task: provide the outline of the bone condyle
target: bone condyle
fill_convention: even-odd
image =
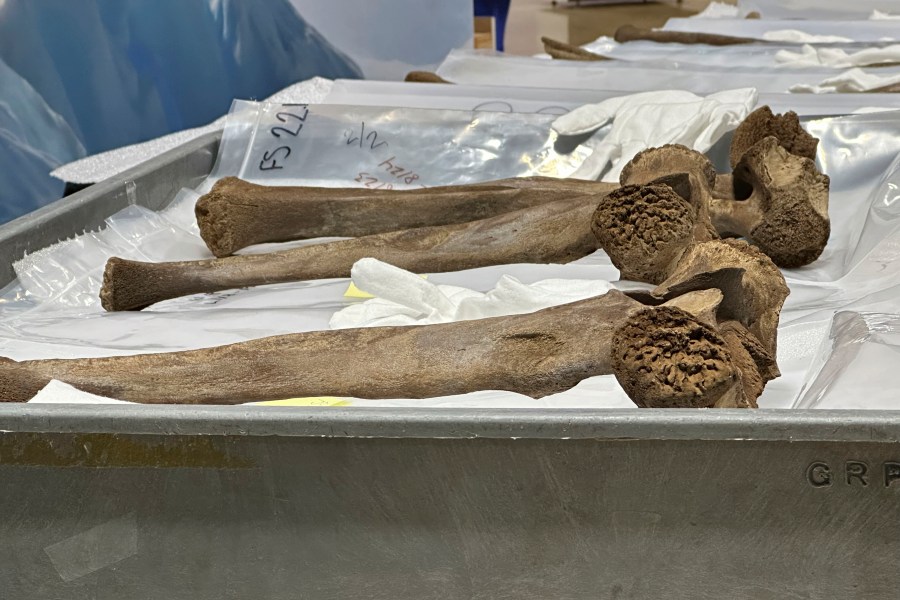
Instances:
[[[825,248],[830,234],[828,207],[830,179],[818,170],[812,159],[787,151],[782,140],[774,136],[767,136],[759,140],[743,154],[733,173],[729,175],[717,175],[708,159],[700,153],[683,146],[666,146],[640,152],[622,171],[621,180],[622,184],[639,183],[657,177],[671,165],[683,171],[692,173],[692,194],[696,197],[697,221],[705,225],[709,223],[719,236],[741,236],[753,242],[779,266],[787,268],[800,267],[815,261]]]

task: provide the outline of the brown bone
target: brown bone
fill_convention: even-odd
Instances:
[[[568,389],[587,377],[615,373],[637,405],[649,407],[753,407],[756,397],[745,398],[746,380],[731,359],[727,341],[710,326],[679,307],[691,307],[707,319],[723,296],[720,290],[689,294],[662,307],[649,307],[615,290],[605,295],[528,314],[423,326],[350,329],[283,335],[212,348],[182,352],[84,359],[17,361],[0,358],[0,398],[7,401],[27,401],[52,378],[89,392],[141,403],[228,404],[304,396],[353,396],[363,398],[421,398],[489,389],[509,390],[537,398]]]
[[[752,188],[752,193],[744,200],[714,198],[709,205],[710,216],[720,235],[736,234],[754,242],[779,266],[787,268],[801,267],[814,261],[822,254],[830,235],[830,222],[828,211],[830,178],[817,170],[813,161],[790,153],[782,147],[774,137],[766,137],[748,150],[734,170],[735,182],[744,182]]]
[[[397,231],[259,255],[236,256],[221,259],[164,263],[148,263],[112,258],[107,263],[100,295],[105,310],[138,310],[166,299],[197,293],[284,282],[349,276],[352,265],[361,258],[372,257],[414,272],[446,272],[500,264],[527,263],[567,263],[592,253],[600,247],[591,229],[592,216],[599,200],[592,195],[549,203],[468,223]],[[676,194],[666,185],[659,183],[660,194]],[[661,182],[677,179],[678,175],[661,178]]]
[[[544,47],[545,52],[555,59],[565,60],[588,61],[600,61],[609,60],[608,58],[583,49],[577,46],[563,42],[547,37],[541,37],[541,41]]]
[[[444,79],[440,76],[433,72],[418,70],[408,72],[405,78],[405,82],[449,84],[453,82],[451,82]]]
[[[746,152],[732,175],[716,175],[711,163],[702,154],[682,146],[666,146],[641,152],[622,170],[621,183],[639,183],[657,178],[671,168],[693,173],[693,191],[698,197],[697,204],[705,206],[716,232],[722,236],[743,236],[757,244],[780,267],[791,268],[810,264],[822,254],[830,233],[830,223],[828,215],[829,177],[818,171],[813,160],[790,153],[775,136],[769,136],[759,141]]]
[[[565,263],[590,254],[599,248],[590,226],[591,216],[599,200],[589,196],[549,203],[473,222],[390,232],[259,255],[238,256],[209,260],[157,263],[148,263],[112,258],[106,264],[101,292],[101,303],[106,310],[138,310],[166,299],[198,293],[284,282],[349,276],[352,265],[359,259],[372,257],[414,272],[441,272],[520,262]]]
[[[756,39],[715,34],[688,32],[655,30],[640,28],[630,25],[623,25],[617,29],[613,38],[620,43],[643,40],[661,43],[704,44],[717,46],[758,43]]]
[[[687,250],[697,243],[718,238],[712,227],[702,198],[692,190],[700,187],[695,174],[683,174],[679,177],[673,176],[668,186],[627,185],[614,191],[602,198],[593,215],[592,228],[596,237],[624,279],[654,283],[659,283],[666,279]]]
[[[773,114],[769,106],[762,106],[748,115],[735,130],[731,144],[729,157],[732,168],[736,167],[746,152],[757,143],[766,137],[774,136],[787,151],[793,154],[815,160],[819,140],[804,130],[801,125],[797,114],[792,111],[779,115]]]
[[[784,277],[772,260],[758,249],[741,240],[714,240],[693,245],[687,249],[679,262],[653,292],[654,296],[664,299],[670,299],[704,287],[710,287],[710,283],[715,282],[715,286],[723,291],[725,299],[717,311],[719,322],[733,321],[742,324],[756,339],[770,361],[771,371],[765,373],[771,378],[778,375],[774,360],[776,355],[777,329],[782,306],[789,293]],[[739,278],[733,275],[738,272],[742,273]]]
[[[253,244],[319,237],[357,237],[411,228],[469,222],[569,197],[603,193],[615,188],[615,184],[600,184],[588,181],[542,177],[514,178],[483,183],[410,190],[381,190],[292,186],[266,186],[253,184],[234,177],[226,177],[215,183],[211,190],[197,201],[195,212],[201,236],[215,256],[224,257]]]

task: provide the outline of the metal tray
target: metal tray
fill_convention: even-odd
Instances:
[[[64,406],[0,404],[0,588],[3,598],[86,600],[133,598],[190,599],[526,599],[872,599],[897,597],[896,565],[900,559],[900,412],[575,410],[481,410],[145,406]],[[196,184],[212,169],[219,138],[211,134],[0,228],[1,282],[11,279],[10,263],[22,254],[99,225],[105,217],[133,201],[156,209],[183,186]]]

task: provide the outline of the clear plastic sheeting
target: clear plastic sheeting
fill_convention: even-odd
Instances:
[[[795,31],[813,36],[824,36],[859,42],[881,42],[895,40],[900,41],[900,33],[895,22],[883,20],[801,20],[789,19],[777,20],[767,14],[764,19],[712,19],[674,18],[668,20],[662,29],[668,31],[682,31],[746,37],[763,40],[766,35],[775,32]],[[817,8],[813,7],[806,15],[816,15]]]
[[[848,66],[866,66],[895,63],[900,59],[891,48],[897,44],[891,42],[858,44],[854,43],[819,45],[805,45],[768,43],[715,46],[703,44],[680,44],[637,41],[618,43],[612,38],[605,36],[582,46],[585,50],[616,60],[641,62],[666,60],[681,63],[733,67],[764,67],[784,69],[802,69],[814,66],[841,68]],[[829,62],[830,57],[836,58]]]
[[[221,176],[235,175],[249,181],[279,185],[302,185],[361,187],[376,189],[405,189],[429,186],[458,184],[501,178],[532,175],[569,177],[590,154],[590,150],[577,144],[562,144],[550,127],[555,114],[514,114],[330,105],[286,105],[237,101],[227,122],[217,164],[204,189]]]
[[[326,100],[328,104],[390,105],[417,108],[431,108],[501,112],[535,112],[549,114],[562,114],[578,106],[598,102],[628,94],[624,92],[602,90],[567,90],[563,93],[552,87],[529,87],[458,84],[418,84],[411,86],[396,82],[381,82],[361,80],[337,80]],[[791,110],[806,117],[845,115],[860,111],[900,110],[900,94],[884,93],[809,95],[797,95],[785,93],[760,93],[758,106],[767,105],[777,114]]]
[[[449,55],[437,71],[440,76],[455,83],[482,85],[537,87],[549,87],[559,89],[585,89],[614,90],[624,93],[656,90],[677,89],[704,95],[719,92],[725,84],[730,88],[754,87],[761,93],[786,93],[797,84],[816,85],[823,79],[834,75],[834,69],[826,67],[808,67],[800,69],[773,69],[767,66],[747,67],[720,65],[703,65],[666,60],[650,61],[638,63],[626,61],[567,61],[482,54],[465,51],[455,51]],[[877,75],[888,76],[900,74],[900,67],[877,67]]]
[[[810,371],[810,378],[793,407],[803,409],[852,409],[895,410],[900,408],[896,387],[889,379],[900,370],[900,315],[892,314],[843,311],[834,315],[830,330],[814,358]]]
[[[582,104],[598,102],[621,94],[620,92],[600,90],[568,90],[562,95],[557,89],[544,88],[502,87],[487,85],[454,85],[421,83],[411,86],[402,82],[388,82],[365,80],[336,80],[326,100],[327,104],[349,104],[367,106],[398,106],[402,107],[516,113],[563,114]]]

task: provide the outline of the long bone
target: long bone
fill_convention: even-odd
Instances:
[[[555,59],[565,60],[586,61],[602,61],[610,59],[601,55],[588,51],[578,46],[557,40],[545,36],[540,38],[545,52]]]
[[[759,43],[757,39],[699,32],[690,32],[655,30],[636,27],[632,25],[621,25],[614,34],[615,41],[622,43],[632,41],[639,41],[643,40],[661,43],[704,44],[717,46]]]
[[[473,222],[392,232],[309,246],[267,254],[240,256],[209,260],[160,263],[148,263],[112,258],[106,264],[100,298],[105,310],[138,310],[163,300],[191,294],[283,282],[349,276],[352,265],[361,258],[373,257],[414,272],[446,272],[500,264],[529,263],[567,263],[592,253],[600,247],[591,229],[592,217],[598,203],[596,196],[585,196],[545,204]],[[650,185],[660,197],[678,196],[667,184]],[[660,181],[671,181],[685,176],[673,175]]]
[[[722,298],[722,292],[713,288],[686,294],[660,307],[650,307],[619,292],[522,315],[422,326],[350,329],[283,335],[213,348],[181,352],[83,359],[16,361],[0,358],[0,400],[25,402],[53,378],[85,391],[141,403],[229,404],[303,396],[333,395],[366,398],[421,398],[489,389],[509,390],[537,398],[571,388],[586,377],[615,373],[639,407],[754,407],[755,396],[747,398],[748,382],[760,376],[750,362],[732,359],[728,341],[700,319],[710,320]],[[653,357],[635,370],[632,363],[642,356]],[[678,306],[696,310],[699,319]]]
[[[533,177],[514,178],[483,183],[410,190],[383,190],[257,185],[232,176],[218,181],[196,204],[195,212],[201,236],[215,256],[224,257],[252,244],[321,237],[356,237],[420,227],[469,222],[573,196],[607,193],[618,186],[580,180]]]
[[[355,237],[411,228],[467,222],[527,207],[581,195],[606,194],[617,186],[612,184],[578,180],[540,177],[515,178],[490,182],[405,191],[335,188],[260,186],[230,177],[221,180],[197,202],[196,214],[201,236],[215,256],[224,257],[252,244],[318,237]],[[817,140],[803,131],[795,114],[773,115],[767,106],[753,112],[736,130],[730,153],[741,155],[764,134],[775,135],[791,153],[814,153]],[[650,167],[643,166],[644,174],[640,180],[626,175],[633,171],[633,159],[623,170],[622,184],[645,183],[663,175],[696,169],[702,171],[719,194],[729,198],[733,193],[734,181],[731,175],[717,175],[711,163],[705,158],[687,157],[670,146],[653,153],[656,162]]]

